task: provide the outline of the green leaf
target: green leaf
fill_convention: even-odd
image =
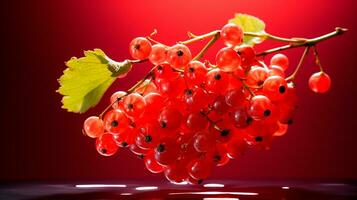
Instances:
[[[116,62],[107,57],[103,51],[99,49],[95,49],[92,51],[84,51],[84,57],[78,58],[74,57],[65,63],[68,68],[65,69],[62,76],[58,80],[60,85],[59,89],[56,91],[63,95],[62,102],[62,108],[67,109],[69,112],[82,113],[86,112],[89,108],[94,107],[100,100],[106,91],[114,81],[118,77],[124,76],[131,68],[131,62],[127,60],[123,62]]]
[[[230,19],[228,23],[233,23],[238,25],[246,32],[261,33],[265,33],[264,28],[265,30],[265,23],[261,20],[259,18],[246,14],[237,13],[234,18]],[[264,39],[265,38],[249,36],[244,36],[243,41],[244,44],[253,45],[261,43]]]

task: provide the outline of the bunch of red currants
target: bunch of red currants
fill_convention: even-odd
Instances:
[[[166,178],[172,182],[180,183],[185,181],[194,184],[199,184],[210,175],[214,166],[222,166],[227,164],[229,160],[239,158],[250,148],[268,149],[274,137],[284,135],[288,127],[293,121],[293,117],[297,108],[297,97],[293,82],[285,77],[285,71],[289,65],[289,59],[284,54],[277,54],[272,57],[268,66],[258,58],[253,47],[242,44],[244,33],[239,26],[232,24],[227,24],[220,30],[219,34],[226,46],[218,51],[215,64],[201,62],[193,58],[189,48],[183,44],[179,44],[169,47],[160,43],[152,44],[147,38],[139,37],[134,39],[130,44],[130,53],[135,60],[148,60],[155,66],[151,71],[148,77],[134,90],[129,92],[119,91],[113,94],[111,98],[111,109],[105,113],[103,117],[91,116],[84,123],[84,133],[90,137],[96,138],[96,147],[99,153],[105,156],[110,156],[116,153],[119,147],[127,147],[135,154],[144,160],[146,168],[153,173],[164,172]],[[330,86],[330,79],[326,73],[318,72],[311,77],[309,84],[313,91],[322,93],[327,91]]]

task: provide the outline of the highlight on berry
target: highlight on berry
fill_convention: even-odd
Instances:
[[[145,166],[151,173],[163,173],[168,180],[175,183],[187,182],[191,184],[198,184],[208,178],[215,166],[225,166],[230,160],[239,159],[248,151],[254,149],[269,149],[274,139],[284,135],[292,123],[298,107],[298,100],[295,85],[295,78],[304,65],[304,60],[312,50],[316,64],[307,63],[305,67],[313,67],[317,70],[310,78],[307,84],[313,92],[324,93],[330,90],[331,80],[320,60],[317,50],[317,44],[323,41],[342,34],[348,29],[336,28],[333,32],[311,39],[297,37],[283,38],[266,33],[264,22],[253,16],[242,14],[237,15],[220,29],[201,35],[188,34],[189,38],[171,46],[155,40],[156,29],[151,35],[134,38],[129,45],[129,53],[133,57],[119,63],[111,59],[99,49],[85,52],[85,57],[72,59],[66,63],[68,67],[59,80],[60,84],[59,93],[63,95],[63,107],[69,111],[83,113],[98,103],[105,92],[117,78],[124,78],[137,63],[146,62],[151,63],[153,67],[146,75],[127,91],[116,91],[111,97],[105,110],[96,116],[90,116],[84,121],[83,134],[94,139],[98,153],[104,156],[113,156],[120,148],[126,148],[143,160]],[[291,63],[286,55],[281,51],[301,47],[304,51],[298,63]],[[257,53],[254,46],[265,40],[274,40],[284,45]],[[215,61],[205,59],[204,54],[219,39],[226,45],[216,53]],[[198,52],[191,52],[189,45],[202,40],[207,40],[207,44]],[[292,74],[286,73],[290,67]]]

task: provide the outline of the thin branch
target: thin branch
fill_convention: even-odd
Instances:
[[[307,46],[304,51],[297,66],[294,71],[290,76],[285,79],[288,81],[293,81],[295,78],[305,59],[307,57],[309,49],[310,49],[310,46]]]

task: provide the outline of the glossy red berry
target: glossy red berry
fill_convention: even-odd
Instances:
[[[157,163],[156,159],[155,158],[154,154],[150,154],[146,156],[145,157],[144,162],[146,167],[150,172],[155,173],[160,173],[164,171],[165,169],[165,167]]]
[[[138,37],[134,39],[130,42],[129,49],[131,55],[134,59],[143,60],[148,58],[151,52],[152,47],[150,41],[145,38],[141,37]]]
[[[253,66],[249,71],[246,77],[246,84],[253,87],[261,87],[266,79],[267,79],[269,72],[268,70],[262,67],[257,66]]]
[[[241,62],[241,58],[237,53],[237,52],[233,50],[234,49],[227,47],[223,47],[225,48],[220,49],[217,54],[216,57],[216,63],[218,68],[225,72],[230,72],[234,71],[240,66]]]
[[[168,106],[163,108],[159,116],[158,121],[161,128],[166,129],[174,129],[178,128],[181,124],[182,119],[182,115],[180,111],[176,107],[172,106]]]
[[[152,46],[152,49],[150,54],[149,57],[150,62],[155,65],[158,65],[166,61],[167,55],[167,50],[165,46],[161,44],[156,44]]]
[[[229,47],[234,47],[242,43],[243,39],[243,31],[241,27],[235,24],[233,24],[229,23],[231,24],[227,24],[221,29],[221,33],[220,34],[225,44]]]
[[[199,86],[204,82],[205,78],[206,75],[208,71],[204,64],[198,61],[191,61],[185,68],[184,73],[184,77],[187,84],[192,87],[193,86]]]
[[[228,84],[228,75],[224,72],[219,69],[213,69],[206,74],[205,89],[210,92],[218,94],[221,94],[225,92],[227,84]]]
[[[214,150],[213,147],[215,147],[216,141],[214,135],[210,133],[205,131],[201,131],[201,132],[196,133],[194,137],[193,138],[193,142],[194,148],[195,148],[197,152],[208,152]]]
[[[109,133],[105,133],[98,138],[97,137],[96,144],[96,148],[99,153],[104,156],[111,156],[115,154],[117,152],[118,148],[117,144],[116,143],[113,135]]]
[[[169,48],[167,55],[168,56],[167,59],[168,63],[174,68],[178,69],[182,69],[191,61],[192,57],[191,53],[188,47],[182,44],[177,44]]]
[[[317,93],[326,93],[330,88],[331,84],[331,80],[329,76],[329,75],[324,72],[316,72],[310,77],[309,82],[309,86],[311,90]]]
[[[126,115],[121,110],[117,109],[113,110],[112,110],[106,113],[104,117],[104,126],[106,130],[112,133],[118,133],[124,131],[127,129],[130,123],[130,122]]]
[[[272,113],[272,104],[270,100],[270,99],[263,95],[256,95],[251,99],[250,104],[248,111],[248,113],[253,119],[257,120],[261,120],[264,118],[269,117]]]
[[[146,104],[144,97],[137,93],[132,93],[127,96],[123,98],[123,107],[126,114],[130,117],[137,118],[141,116],[144,112]]]
[[[263,88],[263,92],[270,100],[274,100],[273,101],[282,99],[286,93],[287,89],[287,84],[284,78],[283,78],[279,76],[270,76],[264,81]]]
[[[85,134],[90,137],[92,138],[96,138],[100,136],[104,133],[104,125],[103,120],[96,116],[91,116],[86,119],[83,125],[83,129]]]
[[[281,67],[284,71],[288,68],[289,64],[289,60],[287,56],[283,54],[279,54],[281,53],[277,54],[276,54],[271,58],[270,63],[272,65],[277,65]]]

